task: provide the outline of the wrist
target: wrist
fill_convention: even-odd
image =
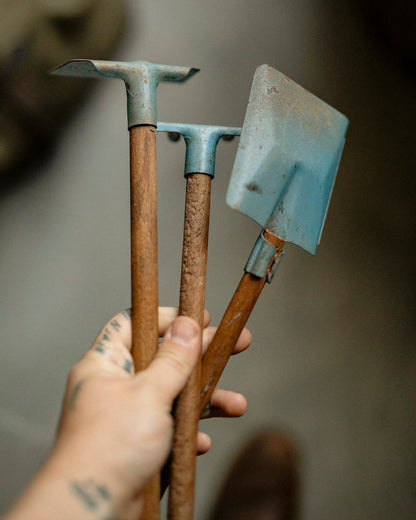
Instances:
[[[29,518],[33,520],[72,520],[76,518],[80,520],[88,520],[117,517],[124,520],[125,516],[120,513],[120,505],[110,493],[108,484],[102,479],[98,479],[94,476],[89,476],[83,471],[73,465],[57,459],[51,456],[3,520],[25,520]]]
[[[133,492],[130,483],[126,483],[124,475],[120,475],[119,467],[110,467],[106,456],[98,457],[96,451],[92,452],[78,448],[75,443],[73,448],[63,444],[62,446],[58,443],[45,465],[45,469],[50,479],[61,479],[70,497],[90,512],[96,511],[111,516],[122,519],[129,518],[128,511],[134,508],[136,512],[135,518],[139,517],[137,511],[141,501],[139,496]],[[104,517],[101,513],[100,518]]]
[[[110,472],[105,471],[96,464],[92,464],[87,457],[83,457],[81,452],[71,457],[71,450],[58,444],[34,479],[4,518],[4,520],[54,520],[58,519],[63,520],[91,520],[107,518],[116,518],[120,520],[136,519],[140,517],[142,501],[140,495],[132,496]]]

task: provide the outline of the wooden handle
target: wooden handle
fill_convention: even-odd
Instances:
[[[269,272],[278,255],[280,254],[286,241],[265,229],[262,236],[275,247],[276,253],[270,262],[265,275],[261,278],[246,272],[243,276],[212,340],[203,359],[202,365],[200,399],[200,413],[202,414],[210,400],[211,396],[244,327],[264,287]]]
[[[158,274],[157,251],[157,205],[156,182],[156,130],[152,125],[134,126],[130,130],[130,170],[131,192],[131,279],[132,301],[132,336],[133,340],[132,353],[136,371],[145,369],[153,358],[158,347]],[[157,474],[146,486],[144,492],[144,507],[141,518],[148,520],[159,520],[160,478]]]
[[[203,359],[202,367],[199,410],[201,414],[209,402],[213,392],[240,335],[251,313],[266,282],[266,275],[262,278],[257,277],[249,273],[245,273],[240,282],[213,338]]]
[[[210,208],[211,177],[204,174],[192,174],[187,177],[181,281],[179,314],[189,316],[198,321],[202,332],[204,317],[206,276],[208,236]],[[175,411],[175,425],[168,508],[168,520],[192,520],[194,507],[195,468],[196,464],[196,443],[198,428],[201,360],[199,360],[196,367],[184,389],[177,400]]]

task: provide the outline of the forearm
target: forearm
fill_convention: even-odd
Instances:
[[[125,500],[118,486],[111,475],[106,475],[98,468],[89,467],[80,461],[53,454],[48,461],[18,500],[3,520],[57,520],[74,520],[107,520],[139,518],[140,500]]]

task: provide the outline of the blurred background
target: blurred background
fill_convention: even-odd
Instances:
[[[110,0],[1,0],[0,33],[0,333],[0,514],[6,510],[40,466],[52,447],[67,371],[81,357],[107,319],[129,305],[129,164],[124,82],[47,77],[47,70],[71,58],[135,60],[200,67],[202,71],[184,85],[161,84],[158,90],[158,120],[241,126],[254,71],[259,64],[269,63],[349,117],[350,128],[320,247],[315,258],[290,244],[274,282],[266,287],[248,323],[254,337],[251,349],[230,361],[221,386],[244,392],[249,404],[245,418],[205,420],[200,427],[214,438],[211,452],[198,460],[196,519],[205,519],[232,456],[250,434],[267,425],[286,430],[297,441],[301,458],[301,518],[306,519],[404,520],[416,518],[415,378],[416,374],[414,271],[415,259],[415,75],[415,9],[411,1],[305,0],[178,0],[174,2],[145,0],[114,1]],[[238,140],[219,143],[212,201],[206,306],[214,324],[219,321],[235,289],[259,229],[255,223],[225,207],[225,195]],[[158,135],[160,305],[178,305],[185,181],[183,177],[184,142],[173,143],[163,134]]]

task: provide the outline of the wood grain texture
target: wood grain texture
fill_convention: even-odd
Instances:
[[[229,305],[211,342],[205,355],[203,361],[201,379],[201,386],[199,410],[201,414],[209,402],[213,392],[240,335],[263,289],[266,282],[266,275],[262,278],[257,277],[249,273],[244,273]]]
[[[133,340],[132,353],[136,372],[145,369],[153,358],[158,347],[158,277],[157,232],[156,129],[152,126],[143,125],[130,128],[130,175],[131,197],[131,250],[132,334]],[[146,486],[144,492],[144,509],[141,516],[147,520],[159,520],[160,478],[157,474]]]
[[[179,314],[191,317],[199,323],[202,332],[204,316],[208,238],[210,206],[211,177],[204,174],[190,174],[187,179],[181,281]],[[195,468],[196,464],[196,443],[198,428],[201,360],[200,358],[187,384],[177,400],[175,410],[175,429],[171,470],[168,509],[168,520],[192,520],[194,507]]]
[[[265,230],[263,234],[264,238],[276,248],[276,253],[269,265],[265,275],[261,278],[249,273],[245,272],[220,323],[203,359],[201,374],[201,385],[199,410],[201,415],[209,402],[213,392],[230,356],[247,321],[262,291],[267,280],[267,275],[277,255],[281,253],[285,241],[276,235]]]

